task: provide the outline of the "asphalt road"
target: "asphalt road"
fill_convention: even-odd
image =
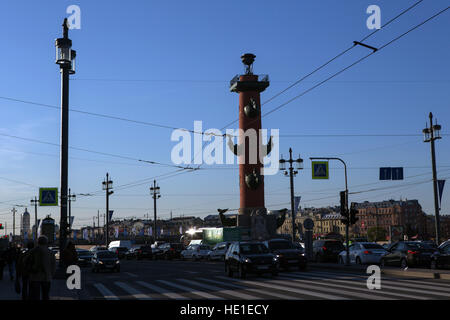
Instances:
[[[132,261],[121,260],[121,273],[92,273],[90,268],[82,268],[82,299],[105,299],[109,300],[136,299],[144,300],[161,299],[247,299],[251,300],[260,299],[280,299],[313,300],[317,299],[348,300],[371,299],[379,300],[416,299],[422,300],[433,299],[450,299],[450,281],[434,279],[407,278],[381,275],[381,290],[369,290],[366,283],[369,276],[363,273],[310,268],[306,271],[293,270],[288,272],[281,272],[275,279],[270,275],[265,275],[261,277],[249,274],[246,280],[238,279],[235,275],[232,279],[225,275],[223,262],[166,261],[162,260],[152,261],[145,260],[139,261]]]

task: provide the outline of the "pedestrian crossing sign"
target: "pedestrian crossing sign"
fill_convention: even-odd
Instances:
[[[312,179],[329,179],[329,170],[328,161],[312,161]]]
[[[57,206],[58,204],[58,188],[39,188],[39,205],[42,206]]]

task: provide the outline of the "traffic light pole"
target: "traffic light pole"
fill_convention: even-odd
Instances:
[[[348,203],[348,185],[347,172],[347,168],[346,164],[341,158],[333,157],[310,157],[311,160],[337,160],[341,162],[344,166],[345,178],[345,212],[347,213],[346,234],[346,259],[345,264],[346,266],[350,265],[349,250],[349,229],[350,221]]]
[[[34,240],[37,244],[38,225],[37,212],[37,206],[39,202],[37,199],[37,197],[35,197],[34,201],[32,198],[31,203],[34,204],[35,210],[35,227]]]

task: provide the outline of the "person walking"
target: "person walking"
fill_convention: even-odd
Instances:
[[[29,276],[30,276],[29,272],[29,268],[26,268],[25,262],[32,249],[34,248],[34,243],[30,241],[30,242],[27,243],[27,248],[21,253],[19,255],[16,266],[16,281],[21,281],[22,285],[22,300],[29,300],[30,285]]]
[[[6,250],[2,251],[0,251],[0,280],[2,280],[3,279],[4,267],[6,263],[5,258],[6,254]]]
[[[13,243],[10,243],[9,247],[6,252],[5,254],[5,258],[7,265],[8,263],[8,268],[10,276],[10,280],[12,281],[14,280],[15,268],[17,257],[18,256],[17,249]]]
[[[56,261],[54,253],[48,249],[48,238],[43,235],[38,238],[38,246],[30,251],[24,262],[29,273],[30,287],[30,300],[41,300],[41,292],[42,294],[42,300],[49,300],[49,294],[51,285],[51,281],[56,271]]]
[[[75,246],[73,242],[69,241],[61,254],[61,260],[65,269],[69,266],[72,265],[76,265],[78,261],[78,255]]]

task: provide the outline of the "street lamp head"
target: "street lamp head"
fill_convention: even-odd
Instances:
[[[441,139],[440,133],[441,127],[441,125],[435,124],[434,126],[433,124],[434,137],[437,139]]]
[[[280,170],[286,170],[286,159],[285,161],[282,157],[284,156],[281,155],[281,159],[279,161],[280,166],[279,167]]]
[[[303,168],[303,160],[299,155],[299,158],[295,161],[295,165],[297,170],[302,170]]]
[[[431,131],[428,127],[424,129],[422,130],[424,131],[422,131],[424,135],[424,142],[429,142],[430,140],[430,135]]]
[[[56,64],[59,64],[61,68],[66,68],[70,67],[72,59],[71,54],[72,56],[72,49],[71,51],[72,42],[68,37],[68,24],[67,17],[64,21],[63,26],[63,38],[60,38],[56,39],[55,43],[56,49]]]

